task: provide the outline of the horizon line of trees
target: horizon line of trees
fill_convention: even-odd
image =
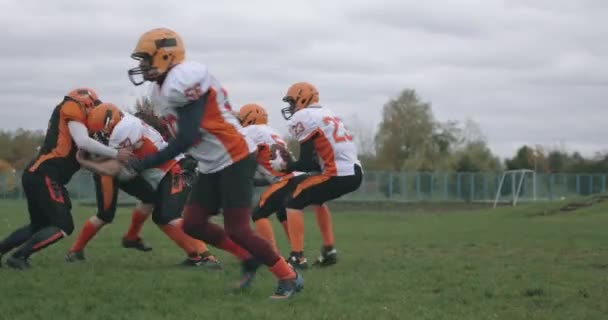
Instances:
[[[593,157],[585,157],[576,151],[568,151],[562,148],[522,145],[513,156],[502,161],[488,147],[486,138],[478,124],[472,118],[461,122],[451,120],[443,122],[436,119],[433,113],[431,102],[423,101],[414,89],[404,89],[398,96],[389,100],[382,108],[382,119],[375,130],[354,114],[344,120],[353,135],[358,147],[360,159],[366,170],[399,171],[431,171],[472,172],[495,171],[519,169],[531,169],[539,172],[588,173],[608,172],[608,152],[598,152]],[[38,148],[44,139],[44,131],[38,130],[16,129],[18,130],[0,130],[0,163],[5,163],[10,165],[0,166],[0,171],[12,169],[22,170],[36,155]],[[135,111],[152,111],[149,101],[139,99],[134,106]],[[293,151],[297,154],[297,143],[289,141]]]

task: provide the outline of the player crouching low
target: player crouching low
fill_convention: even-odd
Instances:
[[[315,171],[321,166],[321,174],[308,177],[298,185],[286,203],[289,229],[290,242],[295,253],[303,256],[304,241],[302,208],[313,205],[316,215],[317,221],[321,229],[324,244],[321,250],[321,255],[315,264],[322,266],[328,266],[337,263],[337,253],[334,247],[334,241],[331,217],[326,202],[340,197],[358,189],[362,181],[362,170],[358,160],[356,147],[351,136],[340,119],[332,112],[318,104],[319,94],[315,87],[308,83],[300,82],[291,86],[282,100],[290,105],[282,110],[283,117],[289,121],[289,129],[292,136],[297,139],[300,144],[300,158],[294,162],[285,159],[278,154],[271,162],[272,168],[277,171],[288,172],[300,171],[307,172]]]
[[[274,129],[267,125],[268,117],[266,110],[260,105],[251,103],[241,107],[238,114],[245,135],[257,145],[258,151],[256,159],[258,164],[254,185],[259,186],[268,186],[261,195],[259,200],[252,213],[252,219],[256,227],[256,231],[274,245],[275,250],[279,251],[277,247],[272,226],[269,220],[269,216],[276,212],[278,218],[289,240],[289,233],[285,204],[287,200],[300,182],[306,179],[308,175],[301,172],[286,173],[273,170],[270,162],[276,150],[281,149],[289,157],[286,144],[279,134]],[[291,265],[304,270],[307,266],[307,261],[302,255],[292,252],[288,260]]]
[[[82,166],[100,175],[100,183],[98,183],[98,201],[102,210],[87,221],[74,245],[66,257],[68,261],[84,260],[83,250],[85,246],[104,225],[112,222],[115,214],[118,188],[142,201],[136,209],[142,217],[138,230],[131,227],[129,233],[137,239],[144,220],[151,214],[153,220],[166,235],[185,251],[188,257],[182,265],[193,266],[204,266],[214,269],[220,268],[220,264],[214,256],[210,254],[204,242],[190,237],[183,232],[181,213],[190,190],[190,185],[186,184],[180,163],[187,160],[181,155],[158,166],[148,169],[133,177],[129,176],[118,161],[110,160],[96,161],[85,159],[80,155],[78,159]],[[138,118],[122,111],[112,104],[102,104],[89,114],[87,125],[91,133],[106,136],[108,145],[115,148],[124,147],[132,148],[135,157],[142,158],[165,147],[166,143],[158,132]]]

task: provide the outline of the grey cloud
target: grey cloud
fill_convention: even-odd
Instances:
[[[493,150],[504,156],[512,154],[521,144],[552,144],[563,142],[566,146],[586,152],[605,149],[601,138],[604,134],[601,120],[608,116],[604,103],[607,99],[608,65],[604,58],[608,53],[608,23],[604,22],[607,11],[606,1],[493,0],[425,1],[301,1],[296,9],[289,1],[240,1],[203,3],[194,0],[180,1],[180,5],[156,0],[147,1],[145,5],[130,1],[87,1],[76,4],[67,0],[34,2],[11,0],[0,13],[0,26],[5,32],[3,38],[12,44],[0,52],[0,79],[4,85],[0,89],[0,123],[3,128],[44,128],[50,111],[65,92],[75,86],[86,85],[95,88],[103,99],[128,108],[145,89],[131,86],[125,71],[136,63],[129,58],[139,34],[158,25],[170,27],[181,33],[188,49],[188,58],[205,63],[227,89],[234,107],[253,101],[264,104],[270,112],[271,123],[285,133],[285,122],[280,118],[281,98],[291,82],[306,80],[316,84],[321,92],[321,102],[346,118],[359,117],[374,127],[380,119],[382,105],[406,87],[417,89],[424,100],[430,101],[438,120],[471,118],[479,122]],[[31,110],[30,116],[22,117],[22,110]]]

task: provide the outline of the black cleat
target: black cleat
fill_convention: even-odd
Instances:
[[[87,260],[85,258],[84,252],[83,250],[79,250],[81,251],[69,252],[65,257],[65,261],[68,262],[74,262],[83,261]]]
[[[334,246],[324,246],[321,250],[321,254],[319,258],[315,261],[313,265],[317,267],[327,267],[333,265],[337,263],[337,250],[332,247]]]
[[[20,270],[25,270],[31,268],[31,266],[27,260],[28,259],[24,258],[11,256],[7,258],[6,262],[7,266],[13,269]]]
[[[136,240],[130,240],[123,238],[122,241],[122,246],[125,248],[129,248],[145,252],[151,251],[152,247],[147,246],[140,237]]]
[[[286,261],[295,269],[304,270],[308,268],[308,263],[306,258],[304,257],[303,252],[291,252],[289,257]]]
[[[288,299],[294,296],[296,293],[301,291],[304,287],[304,280],[297,270],[294,270],[296,274],[296,278],[287,280],[279,280],[279,281],[275,294],[269,297],[272,300],[281,300]]]
[[[222,268],[221,264],[215,256],[209,254],[207,255],[200,255],[194,258],[187,257],[180,265],[184,267],[203,267],[212,270],[221,270]]]
[[[245,289],[251,286],[256,273],[261,263],[254,258],[249,258],[241,263],[241,277],[237,286],[237,289]]]

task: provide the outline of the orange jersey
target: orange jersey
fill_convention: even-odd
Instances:
[[[245,158],[256,149],[255,145],[241,133],[242,128],[237,118],[232,112],[226,92],[215,78],[209,74],[206,66],[194,62],[186,61],[172,68],[167,75],[162,86],[154,85],[152,89],[151,98],[155,106],[157,106],[164,119],[169,124],[169,130],[174,136],[179,130],[177,123],[177,109],[184,106],[206,94],[207,98],[204,113],[199,128],[200,140],[186,152],[199,161],[199,170],[203,173],[212,173],[217,172]]]
[[[51,177],[60,183],[67,184],[71,178],[80,168],[80,166],[76,159],[77,146],[75,144],[69,131],[68,124],[69,121],[77,121],[86,125],[86,112],[79,104],[67,97],[54,109],[49,121],[44,141],[37,156],[28,167],[29,172],[41,172]]]
[[[147,156],[156,153],[168,145],[167,144],[160,133],[135,116],[126,113],[120,121],[115,126],[109,138],[108,145],[113,148],[120,148],[127,147],[132,148],[135,157],[141,160]],[[151,186],[156,187],[169,170],[174,167],[182,156],[176,158],[168,161],[154,168],[144,170],[141,175]]]

